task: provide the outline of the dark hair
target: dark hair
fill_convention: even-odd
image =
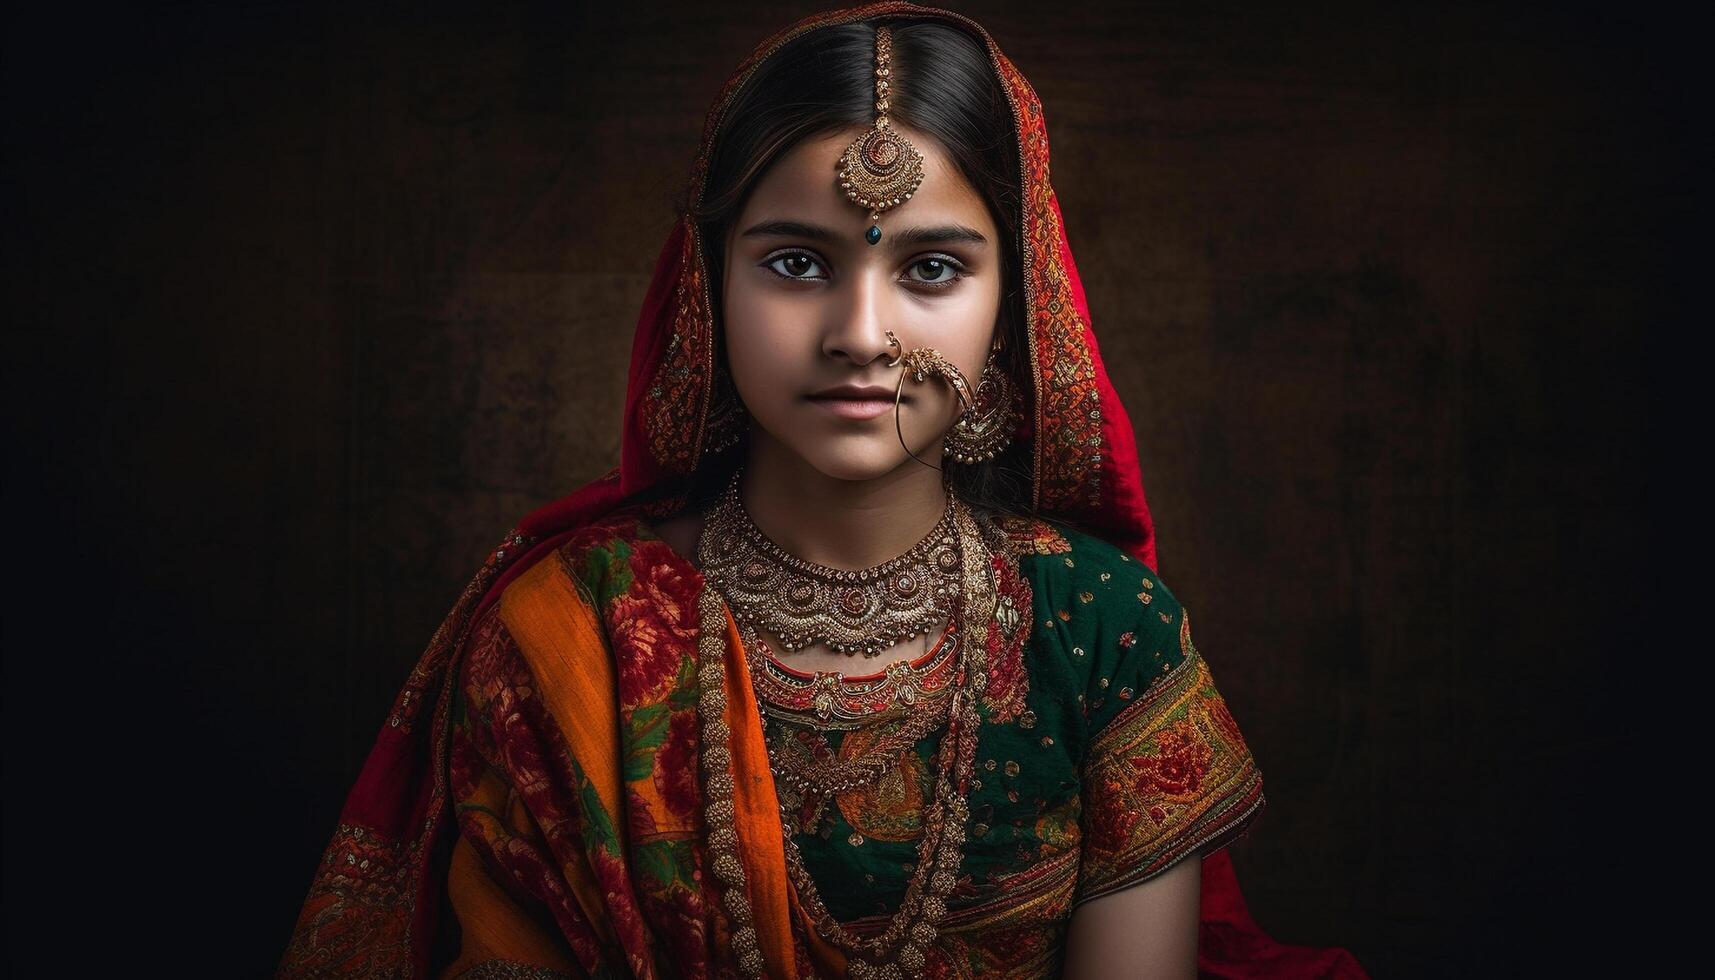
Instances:
[[[905,126],[933,135],[985,202],[1000,233],[1003,288],[999,328],[1005,341],[998,361],[1025,395],[1025,411],[1032,410],[1033,387],[1029,384],[1019,239],[1021,185],[1018,142],[1009,102],[982,41],[963,29],[933,20],[890,19],[894,88],[889,115]],[[694,212],[707,261],[711,300],[719,322],[726,236],[764,172],[801,140],[873,122],[875,22],[857,22],[814,29],[790,41],[760,63],[738,89],[723,116],[711,148],[703,202]],[[979,465],[948,465],[952,486],[966,502],[1007,513],[1028,514],[1030,468],[1024,447],[1015,440],[1000,455]],[[722,490],[736,459],[701,481],[693,500]]]

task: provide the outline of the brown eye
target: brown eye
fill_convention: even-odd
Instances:
[[[929,257],[914,263],[912,267],[921,277],[913,277],[912,281],[921,285],[946,286],[961,278],[960,267],[950,259],[935,257]]]
[[[819,263],[813,256],[800,252],[781,254],[769,260],[763,265],[784,278],[808,280],[819,277],[806,274],[812,269],[820,269]]]

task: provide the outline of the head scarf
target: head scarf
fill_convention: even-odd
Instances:
[[[716,322],[708,288],[709,269],[693,212],[700,203],[712,149],[735,93],[767,57],[797,36],[822,27],[889,16],[934,19],[963,28],[979,39],[1006,94],[1015,125],[1022,185],[1020,222],[1030,415],[1019,436],[1030,461],[1029,506],[1037,515],[1078,525],[1156,568],[1155,540],[1129,417],[1106,375],[1050,173],[1047,126],[1039,96],[983,27],[961,13],[890,0],[808,16],[759,43],[725,85],[706,117],[700,149],[691,171],[688,202],[659,253],[632,344],[619,467],[523,518],[490,555],[437,631],[399,696],[346,803],[322,869],[368,861],[374,888],[396,893],[396,914],[365,928],[388,935],[370,939],[369,946],[393,948],[417,977],[426,973],[442,881],[437,858],[456,829],[446,806],[443,749],[431,735],[443,730],[450,675],[471,625],[512,580],[587,524],[620,507],[638,503],[652,516],[673,513],[684,501],[683,486],[706,457],[717,406]],[[1327,955],[1345,951],[1279,946],[1251,921],[1224,849],[1204,860],[1200,962],[1204,977],[1310,975],[1333,976]],[[294,948],[320,911],[314,884],[294,938]],[[308,975],[315,970],[289,953],[280,975]]]

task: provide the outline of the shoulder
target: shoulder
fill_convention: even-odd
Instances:
[[[1020,557],[1064,553],[1071,550],[1072,545],[1066,536],[1063,525],[1041,517],[997,513],[984,511],[985,516],[1004,536],[1009,545]]]
[[[1111,542],[1060,521],[1037,517],[996,518],[1017,556],[1019,572],[1031,589],[1032,634],[1040,650],[1039,669],[1059,671],[1074,692],[1091,731],[1096,731],[1167,676],[1191,652],[1185,608],[1153,568]]]
[[[640,505],[632,504],[615,509],[575,527],[559,531],[546,539],[546,547],[539,546],[524,566],[515,571],[501,593],[498,605],[540,586],[548,579],[568,580],[587,601],[601,609],[611,600],[631,590],[639,578],[651,577],[647,570],[672,565],[673,550],[656,532]]]
[[[1059,611],[1068,600],[1085,606],[1100,602],[1110,616],[1115,611],[1113,599],[1130,598],[1139,608],[1152,607],[1157,614],[1166,613],[1170,622],[1178,620],[1179,602],[1154,568],[1107,540],[1055,519],[1033,516],[1000,515],[991,518],[1018,559],[1021,575],[1030,581],[1041,598],[1051,598]]]
[[[985,510],[985,519],[1003,535],[1011,548],[1022,558],[1037,558],[1059,555],[1055,562],[1072,568],[1080,558],[1089,558],[1097,562],[1130,564],[1138,568],[1149,567],[1116,545],[1066,522],[1046,516],[1003,514]]]

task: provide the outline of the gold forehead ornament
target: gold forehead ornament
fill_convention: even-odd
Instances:
[[[875,52],[876,117],[872,128],[848,145],[837,164],[838,186],[848,200],[867,210],[871,225],[864,236],[872,247],[881,241],[881,230],[876,222],[882,213],[910,199],[923,180],[923,156],[912,144],[889,126],[892,39],[889,26],[877,28]]]

